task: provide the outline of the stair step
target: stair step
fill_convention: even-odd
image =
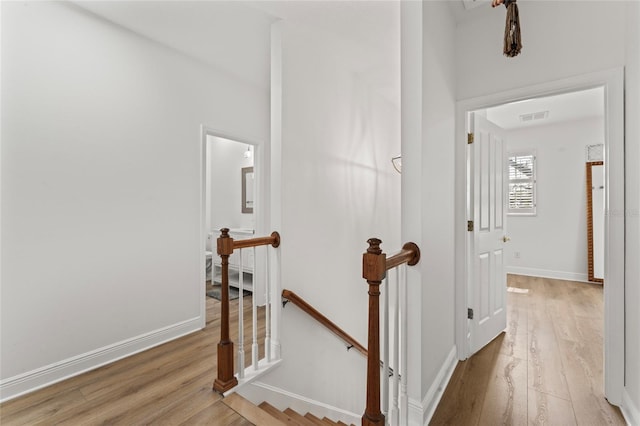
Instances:
[[[315,423],[314,423],[310,420],[304,417],[300,414],[290,408],[288,408],[283,411],[287,415],[296,422],[296,424],[303,426],[315,426]]]
[[[310,413],[306,413],[304,416],[304,417],[313,422],[314,425],[324,425],[327,423],[325,423],[319,418]]]
[[[322,420],[325,424],[332,425],[337,425],[337,423],[326,417],[325,416]]]
[[[272,416],[283,422],[288,425],[292,425],[297,424],[295,421],[286,414],[270,404],[266,402],[262,402],[259,406],[259,408],[270,414]]]
[[[223,403],[235,411],[241,416],[254,424],[264,426],[281,426],[289,424],[280,420],[252,403],[243,397],[236,393],[233,393],[223,399]]]

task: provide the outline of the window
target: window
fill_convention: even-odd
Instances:
[[[529,153],[511,154],[508,155],[508,169],[509,173],[508,178],[509,183],[508,204],[508,214],[517,214],[536,215],[536,183],[535,164],[536,158],[534,153],[528,152]]]

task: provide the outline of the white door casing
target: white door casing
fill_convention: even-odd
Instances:
[[[502,129],[476,113],[470,113],[470,121],[473,140],[468,149],[470,171],[469,190],[469,220],[473,221],[473,231],[469,232],[469,290],[470,307],[473,311],[473,318],[469,320],[469,346],[471,354],[476,352],[487,344],[506,328],[506,302],[507,292],[504,262],[504,245],[508,241],[506,233],[506,199],[507,191],[506,182],[505,133]]]
[[[458,101],[456,109],[456,201],[456,343],[459,359],[464,360],[470,356],[469,337],[469,322],[466,318],[468,303],[471,297],[467,283],[470,275],[468,258],[470,254],[468,247],[470,233],[466,231],[466,222],[469,214],[465,208],[467,204],[467,181],[470,177],[467,161],[467,145],[463,140],[467,133],[466,118],[468,112],[506,103],[600,87],[605,87],[605,157],[608,165],[605,171],[605,255],[604,317],[604,369],[605,395],[610,404],[621,405],[624,386],[625,353],[624,348],[624,230],[624,102],[624,68],[615,68],[607,70],[578,75],[559,80],[549,81]]]

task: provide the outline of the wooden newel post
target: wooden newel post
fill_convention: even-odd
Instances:
[[[363,278],[367,280],[369,288],[368,350],[367,371],[367,383],[366,406],[365,412],[362,418],[362,425],[385,425],[385,418],[380,409],[380,343],[379,306],[380,286],[386,274],[386,256],[380,248],[381,240],[374,238],[368,239],[369,247],[363,255]]]
[[[221,235],[217,240],[217,252],[221,259],[221,324],[220,341],[217,347],[218,362],[218,374],[213,384],[213,389],[218,392],[223,393],[237,385],[238,381],[234,374],[234,346],[229,336],[229,280],[228,275],[229,261],[229,257],[233,252],[233,238],[229,237],[229,228],[222,228]]]

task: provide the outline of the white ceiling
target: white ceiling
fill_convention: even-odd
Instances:
[[[270,63],[269,38],[271,24],[280,19],[320,34],[325,42],[332,43],[338,55],[353,66],[360,78],[375,86],[378,91],[392,100],[399,99],[400,79],[400,0],[278,0],[174,1],[140,0],[112,1],[75,1],[77,5],[113,23],[237,77],[264,90],[269,90]],[[508,129],[604,115],[602,88],[590,91],[530,100],[489,109],[487,114],[502,127]],[[489,0],[449,0],[450,10],[458,23],[492,12]],[[547,110],[549,115],[548,119],[521,124],[519,115]]]
[[[515,102],[487,109],[487,118],[504,129],[511,129],[552,124],[556,123],[604,116],[604,89],[601,87],[588,90]],[[536,113],[548,110],[548,117],[544,119],[526,122],[520,120],[520,115]]]

